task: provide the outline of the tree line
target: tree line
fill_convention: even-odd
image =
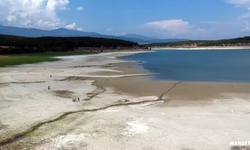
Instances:
[[[0,35],[0,54],[13,54],[30,53],[34,53],[55,52],[62,52],[74,50],[75,48],[82,47],[104,47],[108,48],[125,47],[129,47],[138,46],[138,43],[128,41],[113,39],[102,38],[84,37],[46,37],[32,38],[17,36],[4,35]]]
[[[243,37],[231,39],[213,40],[196,40],[184,41],[178,42],[164,43],[160,43],[148,44],[144,46],[149,46],[154,47],[152,46],[169,47],[173,47],[190,46],[195,46],[199,47],[206,46],[250,46],[250,36],[245,36],[247,37]]]

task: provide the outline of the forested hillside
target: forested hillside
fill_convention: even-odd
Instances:
[[[74,50],[75,48],[82,47],[105,47],[109,48],[122,47],[127,47],[138,46],[138,44],[134,42],[120,40],[114,39],[99,38],[85,37],[48,37],[30,38],[17,36],[1,35],[0,36],[0,54],[12,54],[29,53],[33,53],[54,52],[62,52]]]
[[[198,47],[215,46],[250,46],[250,36],[246,36],[248,37],[243,37],[232,39],[214,40],[201,40],[185,41],[179,42],[163,43],[159,43],[144,45],[146,46],[150,46],[155,47],[153,46],[160,47]]]

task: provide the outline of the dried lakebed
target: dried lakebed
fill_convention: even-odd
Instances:
[[[246,84],[197,83],[173,82],[165,82],[148,81],[146,72],[143,72],[135,66],[126,64],[126,60],[116,59],[119,57],[135,53],[136,52],[125,52],[121,53],[108,53],[85,56],[77,56],[63,57],[59,62],[52,62],[1,68],[0,73],[0,149],[86,149],[91,150],[106,149],[110,150],[125,149],[141,150],[146,149],[183,149],[220,149],[231,149],[230,141],[246,141],[250,139],[250,131],[249,127],[250,117],[249,93],[250,85]],[[79,98],[80,102],[72,102],[74,98]]]

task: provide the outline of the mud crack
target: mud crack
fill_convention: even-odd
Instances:
[[[52,120],[47,121],[43,122],[40,123],[32,127],[24,132],[17,134],[5,140],[0,142],[0,147],[5,145],[10,144],[19,140],[27,135],[32,133],[38,129],[42,126],[46,124],[54,123],[55,122],[63,119],[70,115],[78,113],[87,112],[94,112],[107,109],[109,108],[116,107],[128,106],[137,105],[148,103],[163,101],[158,99],[156,100],[149,100],[137,102],[123,103],[119,104],[115,104],[99,108],[93,109],[86,109],[75,111],[73,111],[65,113],[58,117]]]
[[[36,81],[32,82],[6,82],[0,83],[1,84],[27,84],[40,83],[46,83],[46,81]]]
[[[75,113],[90,112],[94,112],[107,109],[109,108],[116,107],[128,106],[144,104],[146,103],[159,102],[163,100],[163,96],[174,89],[178,84],[183,83],[181,82],[177,82],[169,89],[165,92],[161,94],[159,98],[156,100],[149,100],[137,102],[133,102],[121,103],[110,105],[104,107],[93,109],[85,109],[76,111],[72,111],[65,113],[58,117],[54,119],[48,121],[42,122],[32,127],[24,132],[17,134],[3,141],[0,141],[0,147],[5,145],[10,144],[19,140],[27,135],[32,133],[38,129],[42,126],[46,124],[54,123],[55,122],[63,119],[70,115],[77,114]],[[97,90],[95,90],[94,94],[90,96],[86,99],[84,100],[90,100],[106,91],[106,89],[100,86],[99,87],[96,81],[91,85],[93,85],[97,86]]]
[[[71,76],[63,79],[57,80],[54,81],[70,81],[83,80],[88,80],[86,79],[88,78],[84,77]]]
[[[160,95],[159,99],[162,100],[163,100],[164,95],[170,92],[175,88],[178,87],[176,86],[182,83],[182,81],[179,82],[175,83],[174,83],[172,87]]]
[[[92,83],[92,85],[97,87],[97,88],[94,92],[90,93],[87,94],[88,97],[83,100],[88,101],[89,101],[96,97],[97,96],[107,91],[104,87],[98,85],[97,82],[98,81],[96,81]]]

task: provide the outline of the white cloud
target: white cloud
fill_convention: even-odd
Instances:
[[[158,21],[147,23],[142,26],[146,27],[145,26],[148,28],[140,28],[142,29],[150,35],[162,38],[175,38],[196,39],[220,39],[230,37],[236,37],[237,34],[235,28],[240,27],[233,24],[229,24],[228,25],[229,21],[224,23],[223,21],[212,21],[202,22],[202,28],[198,25],[200,24],[193,25],[188,22],[181,20],[168,20],[166,21]],[[239,29],[238,28],[237,32],[242,30]],[[150,26],[151,30],[148,30]]]
[[[237,7],[247,8],[248,12],[239,16],[238,18],[241,19],[249,19],[250,17],[250,0],[227,0],[225,1],[236,6]]]
[[[245,7],[249,9],[250,7],[250,0],[226,0],[226,2],[230,3],[238,7]]]
[[[0,23],[4,25],[14,26],[25,27],[30,27],[44,29],[51,29],[58,28],[66,25],[65,24],[65,23],[57,17],[57,11],[66,9],[68,4],[69,4],[69,0],[0,0]]]
[[[77,11],[81,11],[85,8],[81,7],[76,8]]]
[[[16,17],[11,15],[12,16],[7,16],[7,20],[10,22],[17,20],[16,19]]]
[[[75,30],[82,31],[84,30],[82,28],[78,28]]]
[[[178,34],[182,34],[188,32],[192,27],[189,23],[189,22],[184,21],[180,19],[181,20],[167,20],[159,21],[149,22],[143,25],[150,28],[153,28],[157,30],[163,30],[169,32],[169,33],[174,35]]]
[[[250,19],[250,0],[227,0],[225,1],[236,6],[237,7],[245,8],[248,12],[239,16],[238,18],[241,19]]]
[[[83,30],[83,29],[79,27],[77,27],[76,23],[71,23],[73,24],[66,25],[66,28],[72,30],[84,31]]]
[[[241,19],[249,19],[250,17],[250,12],[247,13],[243,14],[242,14],[237,18]]]
[[[243,31],[250,31],[250,23],[249,25],[250,19],[250,0],[227,0],[225,1],[236,6],[237,7],[243,8],[246,9],[247,12],[245,14],[241,14],[237,19],[239,19],[234,23],[237,23],[238,26],[242,26],[241,29]]]
[[[152,30],[148,30],[149,28],[143,32],[147,32],[152,35],[164,38],[168,38],[172,37],[177,38],[200,39],[216,39],[233,38],[238,37],[245,36],[250,34],[250,0],[223,0],[227,3],[231,4],[236,7],[234,8],[237,9],[241,9],[245,10],[245,13],[244,13],[239,16],[238,17],[227,20],[218,20],[202,22],[195,24],[195,26],[192,26],[189,22],[181,20],[167,20],[150,22],[143,25],[144,26],[152,28],[150,29]]]
[[[250,31],[250,25],[249,21],[245,21],[244,24],[244,26],[242,30],[245,31]]]
[[[76,25],[76,23],[72,23],[72,24],[67,25],[66,28],[71,29],[75,29]]]

